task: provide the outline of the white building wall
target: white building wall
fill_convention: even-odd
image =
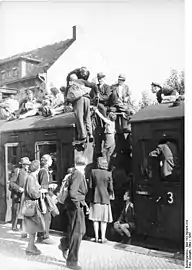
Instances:
[[[90,43],[88,39],[83,35],[77,36],[77,40],[71,45],[51,67],[48,71],[47,76],[47,85],[49,89],[50,84],[59,87],[66,85],[66,78],[68,73],[74,69],[83,66],[87,67],[90,72],[90,76],[89,80],[92,81],[96,76],[97,72],[104,72],[107,76],[111,71],[105,60],[102,57],[99,52],[96,51]],[[108,81],[106,76],[106,83],[113,83]]]

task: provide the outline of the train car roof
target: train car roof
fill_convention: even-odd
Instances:
[[[184,102],[182,102],[177,106],[173,106],[173,104],[172,103],[168,103],[153,105],[147,107],[139,111],[133,115],[131,119],[131,123],[145,121],[163,120],[174,119],[183,118],[184,116]]]
[[[20,120],[18,119],[11,121],[0,120],[0,133],[3,132],[17,131],[26,130],[41,129],[52,128],[61,127],[59,128],[66,127],[70,127],[74,126],[75,122],[75,116],[73,112],[68,112],[70,113],[65,113],[51,117],[36,116],[30,117],[23,119]]]

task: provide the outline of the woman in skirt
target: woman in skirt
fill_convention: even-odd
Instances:
[[[100,222],[101,238],[101,243],[107,242],[105,236],[107,227],[107,223],[111,223],[113,221],[110,202],[110,197],[113,193],[113,187],[112,176],[111,172],[108,171],[108,164],[106,158],[102,157],[99,157],[97,161],[97,169],[92,169],[89,185],[90,191],[89,189],[90,199],[90,210],[89,219],[93,221],[94,230],[95,236],[95,242],[98,242],[99,236],[99,224]]]

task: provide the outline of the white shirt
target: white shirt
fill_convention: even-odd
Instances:
[[[123,85],[119,85],[119,90],[118,95],[119,93],[119,98],[122,99],[123,93]]]

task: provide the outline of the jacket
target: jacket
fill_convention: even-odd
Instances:
[[[149,154],[152,157],[156,157],[160,156],[160,159],[163,163],[161,169],[162,177],[166,177],[172,174],[174,169],[178,169],[179,168],[178,159],[178,153],[177,148],[175,144],[170,142],[168,142],[164,144],[159,144],[156,149]]]
[[[77,208],[82,207],[86,205],[85,201],[85,197],[87,193],[87,183],[85,177],[79,170],[75,169],[72,174],[69,182],[68,191],[68,200],[67,200],[69,208],[71,207],[74,208],[79,209]]]
[[[90,74],[89,70],[86,76],[82,77],[80,70],[80,68],[78,68],[72,71],[68,74],[66,79],[67,81],[67,88],[69,85],[70,75],[73,74],[77,74],[75,75],[79,78],[77,79],[81,79],[88,80]]]
[[[16,168],[13,173],[10,179],[10,180],[11,198],[15,200],[20,201],[22,193],[19,190],[21,187],[24,188],[26,180],[28,176],[28,172],[23,168]]]
[[[122,97],[119,97],[119,85],[117,84],[111,86],[112,91],[111,98],[110,96],[111,104],[109,105],[113,105],[117,104],[119,99],[122,101],[120,102],[126,103],[130,101],[130,92],[129,87],[125,84],[122,85]],[[127,100],[125,99],[128,98]]]
[[[52,177],[49,171],[45,168],[41,168],[38,174],[38,181],[42,188],[48,189],[50,183],[51,184],[52,182]]]
[[[98,83],[97,85],[99,94],[99,102],[105,105],[109,104],[108,103],[109,98],[111,94],[111,89],[109,85],[105,84],[104,83],[101,87]]]
[[[90,202],[94,203],[105,204],[110,204],[110,200],[109,196],[113,194],[113,190],[112,173],[108,171],[100,169],[93,169],[91,175],[89,183],[90,195]]]
[[[126,203],[122,211],[118,220],[119,222],[123,224],[123,223],[132,224],[133,227],[134,225],[133,226],[134,222],[134,216],[135,216],[133,203],[129,202],[128,205]]]

